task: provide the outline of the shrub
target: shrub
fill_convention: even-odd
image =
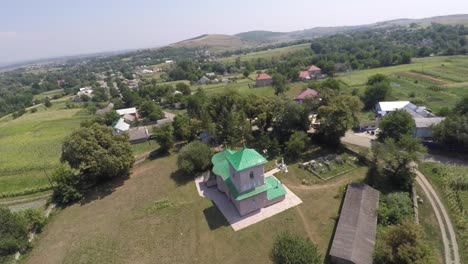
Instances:
[[[316,264],[321,263],[321,257],[319,253],[316,245],[311,241],[295,235],[288,233],[283,233],[278,236],[275,241],[273,246],[272,253],[273,262],[277,264]]]
[[[30,113],[35,113],[39,110],[36,108],[32,108],[30,111]]]
[[[37,232],[41,232],[46,223],[46,219],[44,214],[42,211],[35,209],[30,208],[25,210],[20,213],[23,218],[25,219],[27,228],[29,230]]]
[[[53,198],[55,202],[62,205],[66,205],[81,199],[82,195],[79,189],[80,181],[79,177],[73,173],[73,171],[64,165],[62,165],[56,169],[52,175],[52,183],[54,192],[53,193]]]
[[[0,255],[4,255],[3,256],[12,254],[19,250],[26,248],[28,244],[28,232],[27,225],[25,219],[18,214],[12,212],[8,209],[0,207]]]
[[[405,192],[398,192],[389,194],[381,196],[378,212],[378,220],[379,224],[386,225],[392,225],[399,224],[406,218],[412,216],[413,211],[412,207],[412,203],[409,194]]]
[[[182,148],[178,156],[177,161],[178,168],[183,172],[189,174],[194,174],[198,172],[202,172],[209,168],[211,160],[212,153],[210,148],[205,144],[199,141],[193,141]]]

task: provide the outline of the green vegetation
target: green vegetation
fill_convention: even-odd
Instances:
[[[284,56],[297,51],[301,51],[306,50],[310,48],[310,43],[304,43],[306,44],[301,44],[284,47],[280,48],[270,49],[263,51],[253,52],[242,55],[237,55],[239,56],[234,55],[230,57],[221,58],[220,61],[227,63],[234,63],[237,58],[240,58],[241,61],[245,61],[252,62],[259,59],[271,59],[277,57]]]
[[[415,122],[411,115],[407,112],[403,110],[397,110],[388,114],[383,118],[379,124],[381,131],[378,136],[379,141],[383,142],[386,139],[390,138],[396,141],[400,140],[402,136],[413,136],[415,132],[416,128]]]
[[[155,127],[153,131],[154,133],[154,137],[158,143],[160,147],[159,150],[163,153],[169,153],[170,149],[174,146],[174,137],[173,139],[174,133],[174,129],[172,125],[168,124],[161,127]]]
[[[55,168],[59,165],[61,146],[64,139],[72,130],[78,127],[81,122],[90,118],[86,111],[79,109],[67,109],[63,100],[53,101],[53,106],[47,109],[43,106],[35,107],[39,110],[35,113],[27,113],[18,118],[13,120],[10,116],[6,116],[0,119],[0,160],[0,194],[8,193],[15,194],[25,194],[43,190],[49,188],[47,179],[47,175]]]
[[[392,225],[401,224],[404,219],[409,218],[410,221],[413,216],[412,202],[410,197],[408,193],[404,192],[395,192],[379,196],[380,198],[378,212],[378,220],[379,224],[386,225]]]
[[[317,247],[312,241],[303,238],[299,236],[288,233],[283,233],[277,237],[273,246],[272,253],[273,262],[277,264],[316,264],[321,263],[321,257],[317,249]]]
[[[210,167],[211,163],[212,152],[210,148],[205,144],[199,141],[193,141],[185,146],[181,149],[177,158],[177,163],[178,169],[182,172],[187,174],[194,175],[197,173],[206,171]]]

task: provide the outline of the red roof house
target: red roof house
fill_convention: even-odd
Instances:
[[[256,80],[256,85],[257,87],[270,86],[272,83],[272,77],[269,75],[265,73],[260,73],[262,74],[258,74]]]
[[[302,92],[297,96],[295,97],[295,101],[302,103],[307,97],[314,97],[318,96],[319,93],[316,90],[308,88]]]
[[[308,71],[300,71],[299,74],[299,80],[303,81],[308,80],[312,79],[311,78],[310,75]]]
[[[314,65],[311,65],[307,67],[306,66],[306,70],[309,74],[311,78],[317,78],[321,76],[322,74],[321,69],[318,67]]]

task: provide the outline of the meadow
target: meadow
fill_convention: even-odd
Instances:
[[[219,59],[219,61],[226,63],[234,63],[236,59],[236,58],[240,57],[242,61],[252,61],[260,58],[265,59],[270,59],[273,57],[277,57],[298,51],[310,49],[310,44],[308,43],[303,43],[305,44],[301,44],[284,47],[280,48],[264,50],[265,51],[253,52],[241,55],[235,55],[228,57]]]
[[[341,73],[337,74],[336,78],[342,82],[344,91],[349,93],[356,88],[360,94],[363,94],[368,77],[375,74],[380,73],[387,75],[390,79],[392,88],[391,100],[407,100],[415,102],[416,104],[428,107],[437,113],[441,108],[453,105],[459,100],[461,96],[468,95],[468,56],[445,56],[440,57],[414,58],[411,64],[402,65]]]
[[[0,193],[17,192],[39,188],[43,188],[48,186],[47,176],[59,163],[62,142],[66,135],[70,134],[73,129],[79,127],[80,122],[90,117],[86,111],[81,108],[75,109],[66,109],[65,103],[69,98],[65,98],[52,101],[53,106],[47,109],[42,105],[32,107],[28,109],[37,108],[38,112],[32,113],[28,112],[15,120],[10,115],[0,118]]]
[[[304,186],[296,181],[300,176],[294,175],[294,171],[277,176],[294,192],[303,200],[302,204],[235,233],[215,205],[209,200],[198,196],[195,185],[190,176],[176,173],[176,154],[147,161],[135,167],[129,179],[117,179],[91,191],[87,199],[80,204],[76,204],[54,215],[24,263],[214,263],[269,263],[269,255],[275,236],[282,232],[289,231],[311,239],[316,243],[323,257],[326,255],[335,225],[341,201],[340,186],[352,181],[358,181],[364,178],[367,168],[361,167],[350,173],[329,181],[324,185]]]

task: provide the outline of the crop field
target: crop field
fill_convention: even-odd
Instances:
[[[57,213],[50,221],[32,251],[22,263],[194,263],[269,263],[269,255],[275,236],[281,232],[289,231],[311,239],[317,244],[323,258],[329,246],[341,202],[339,187],[350,181],[359,181],[366,175],[366,168],[361,168],[332,180],[323,186],[312,186],[314,190],[307,190],[308,186],[297,185],[292,183],[286,185],[303,200],[302,204],[237,232],[233,231],[215,205],[209,200],[198,196],[192,177],[176,173],[176,154],[145,162],[135,168],[130,178],[124,181],[119,179],[99,187],[83,203],[73,205]],[[282,180],[295,179],[294,171],[287,174],[277,176]],[[256,241],[254,247],[248,246],[252,241]]]
[[[273,57],[279,57],[279,56],[298,51],[310,49],[310,44],[308,43],[304,43],[306,44],[302,44],[296,45],[280,48],[266,50],[264,51],[254,52],[242,55],[234,55],[229,57],[223,58],[219,60],[226,63],[232,63],[237,59],[235,58],[240,57],[242,61],[250,61],[258,59],[258,58],[269,59]]]
[[[337,77],[344,85],[343,91],[349,92],[357,88],[360,94],[363,94],[368,77],[377,73],[381,73],[389,76],[391,81],[392,91],[391,100],[409,100],[414,102],[419,105],[427,106],[437,113],[441,108],[453,105],[463,96],[468,94],[468,56],[453,56],[449,57],[441,57],[415,58],[411,64],[357,71],[337,74]]]
[[[90,117],[84,109],[65,109],[65,100],[61,99],[53,102],[53,106],[47,110],[43,105],[37,106],[38,112],[32,114],[28,112],[22,116],[16,119],[12,119],[11,115],[0,118],[0,193],[24,191],[26,189],[32,189],[47,186],[48,184],[46,174],[53,170],[59,163],[62,141],[71,131],[79,126],[80,122]]]

